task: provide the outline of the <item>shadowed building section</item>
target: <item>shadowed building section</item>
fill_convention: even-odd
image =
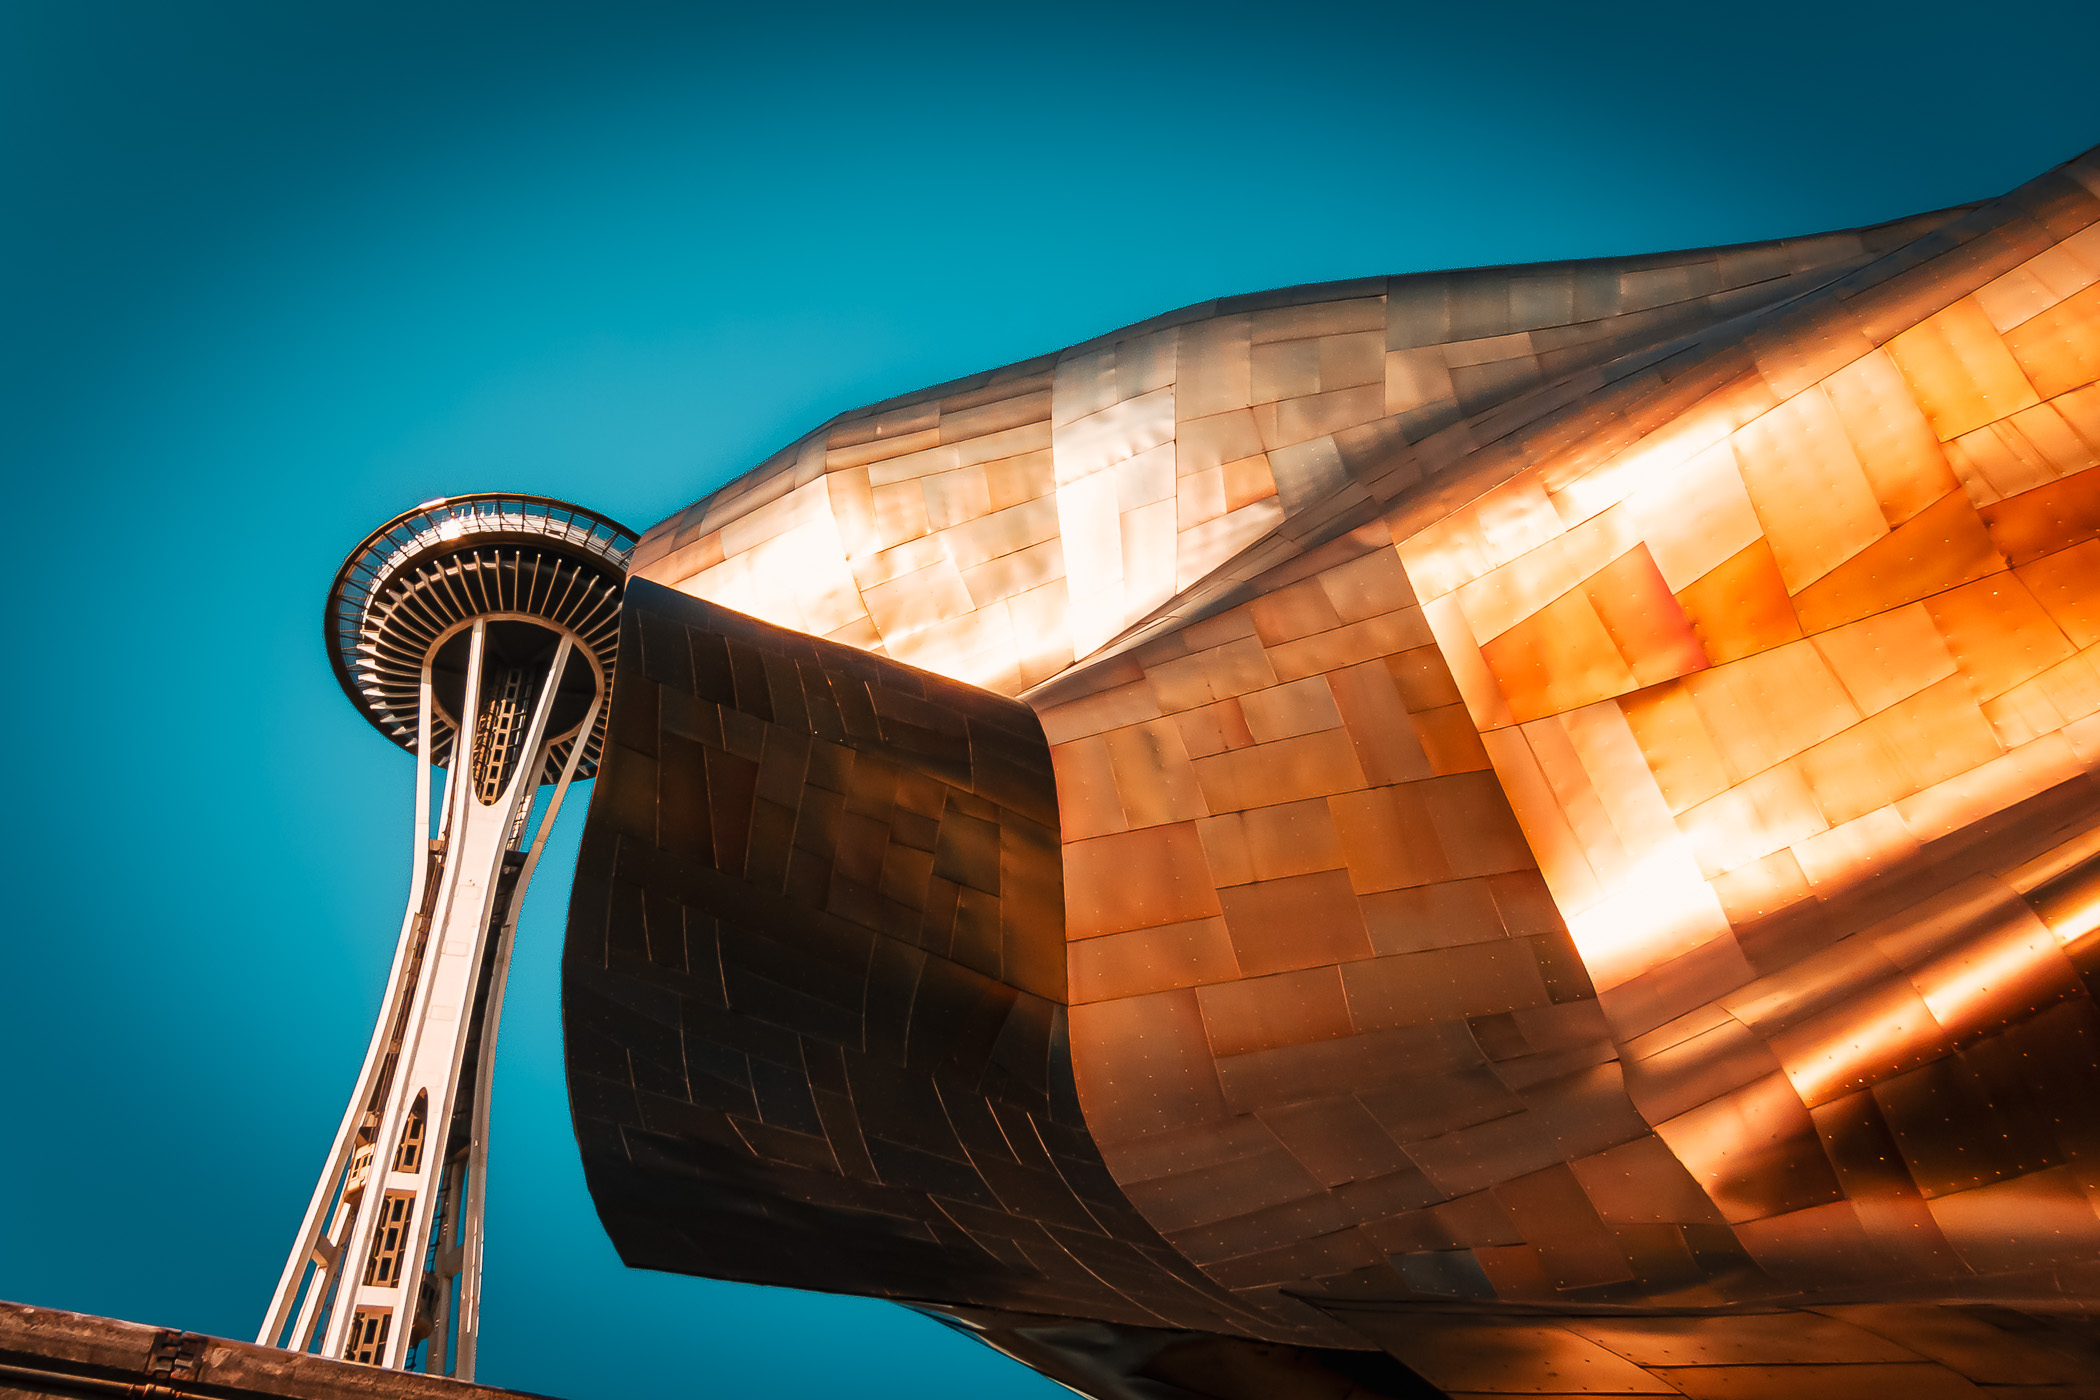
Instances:
[[[906,1299],[968,1298],[992,1307],[1196,1328],[1243,1328],[1254,1320],[1174,1253],[1128,1205],[1084,1129],[1066,1050],[1062,914],[1054,787],[1039,721],[1020,703],[638,582],[622,615],[640,672],[615,698],[604,764],[580,858],[564,966],[564,1023],[577,1128],[599,1213],[628,1263],[791,1286],[858,1289]]]
[[[1364,280],[1202,304],[1040,359],[845,414],[643,537],[635,583],[640,649],[674,658],[615,687],[614,745],[587,832],[570,977],[605,1018],[571,1053],[584,1155],[616,1239],[686,1238],[660,1266],[738,1276],[816,1218],[728,1201],[913,1200],[839,1216],[823,1286],[937,1305],[1029,1363],[1097,1396],[1540,1394],[2078,1394],[2100,1370],[2100,779],[2100,160],[2091,154],[1993,201],[1848,234],[1652,257]],[[1044,1003],[1037,1140],[1100,1234],[1005,1196],[989,1164],[1019,1153],[1003,1027],[917,1049],[928,989],[967,972],[1009,1018]],[[703,1029],[650,961],[660,900],[694,907],[722,951]],[[676,683],[795,737],[706,735],[747,764],[667,757]],[[723,1042],[743,1055],[726,1098],[676,1131],[651,1120],[654,1064],[696,1069]],[[737,994],[731,942],[791,942],[794,987],[832,986],[833,1028],[773,991]],[[962,791],[1006,811],[997,889],[940,857]],[[855,1124],[852,1138],[768,1117],[762,1059]],[[871,798],[813,758],[822,722],[902,775]],[[1046,803],[983,787],[977,734],[1026,737],[1003,762],[1053,784]],[[949,714],[947,748],[907,736],[903,709],[836,698],[889,687]],[[700,650],[712,635],[856,680],[844,690]],[[681,864],[663,812],[750,812]],[[921,957],[905,1031],[882,1033],[891,943]],[[854,1045],[919,1096],[861,1090]],[[808,1047],[827,1034],[848,1065],[825,1084]],[[939,1179],[878,1139],[974,1169]],[[685,660],[646,629],[683,615]],[[1057,1272],[1037,1225],[1097,1282]],[[812,942],[809,910],[863,932]],[[1403,1368],[1374,1376],[1349,1354],[1381,1352]],[[977,1098],[1005,1131],[973,1137]]]

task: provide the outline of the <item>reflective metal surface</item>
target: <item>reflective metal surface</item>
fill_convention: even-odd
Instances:
[[[1174,1324],[1294,1346],[1380,1348],[1447,1393],[1855,1394],[2082,1382],[2099,1373],[2083,1323],[2100,1301],[2100,785],[2100,160],[2091,154],[1996,201],[1847,234],[1657,257],[1367,280],[1206,304],[1031,362],[845,415],[643,536],[636,574],[769,623],[1026,701],[1048,746],[1062,853],[1063,992],[1072,1079],[1090,1143],[1137,1217],[1254,1325]],[[998,1296],[922,1289],[917,1301],[1010,1308],[1037,1261],[1009,1256]],[[893,1293],[845,1271],[822,1286]]]

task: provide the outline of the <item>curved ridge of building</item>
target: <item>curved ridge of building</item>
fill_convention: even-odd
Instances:
[[[1202,304],[1046,357],[842,415],[641,538],[603,762],[580,855],[562,983],[572,1105],[593,1199],[630,1264],[910,1301],[1091,1395],[1780,1394],[2090,1384],[2100,1270],[2100,153],[2089,153],[1999,199],[1850,233],[1682,254],[1364,280]]]

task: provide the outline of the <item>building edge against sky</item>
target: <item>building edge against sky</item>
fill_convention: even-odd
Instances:
[[[1559,1367],[1626,1393],[1779,1393],[1822,1367],[1875,1367],[1838,1384],[2072,1383],[2089,1377],[2100,1238],[2095,1204],[2100,706],[2100,162],[2089,154],[1997,200],[1857,231],[1720,250],[1327,284],[1204,304],[1038,359],[843,415],[642,537],[620,676],[574,889],[563,988],[572,1103],[593,1197],[629,1263],[930,1304],[1092,1394],[1229,1393],[1204,1368],[1253,1366],[1245,1341],[1292,1344],[1307,1395],[1374,1349],[1451,1393],[1533,1392]],[[1354,1382],[1382,1394],[1416,1383],[1399,1371]]]

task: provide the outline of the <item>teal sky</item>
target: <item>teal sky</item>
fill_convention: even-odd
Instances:
[[[502,488],[565,496],[643,528],[843,408],[1065,345],[1181,304],[1293,282],[1743,241],[1859,224],[1996,194],[2100,141],[2100,6],[1863,4],[874,6],[0,0],[0,462],[16,525],[0,564],[9,747],[0,923],[0,1297],[233,1336],[252,1336],[363,1052],[401,914],[412,763],[357,718],[331,679],[319,632],[321,598],[342,554],[388,515],[433,495]],[[623,1271],[585,1197],[562,1092],[555,964],[578,821],[573,807],[530,894],[503,1024],[494,1116],[482,1379],[580,1400],[635,1396],[1047,1397],[1065,1392],[931,1323],[888,1305]]]

